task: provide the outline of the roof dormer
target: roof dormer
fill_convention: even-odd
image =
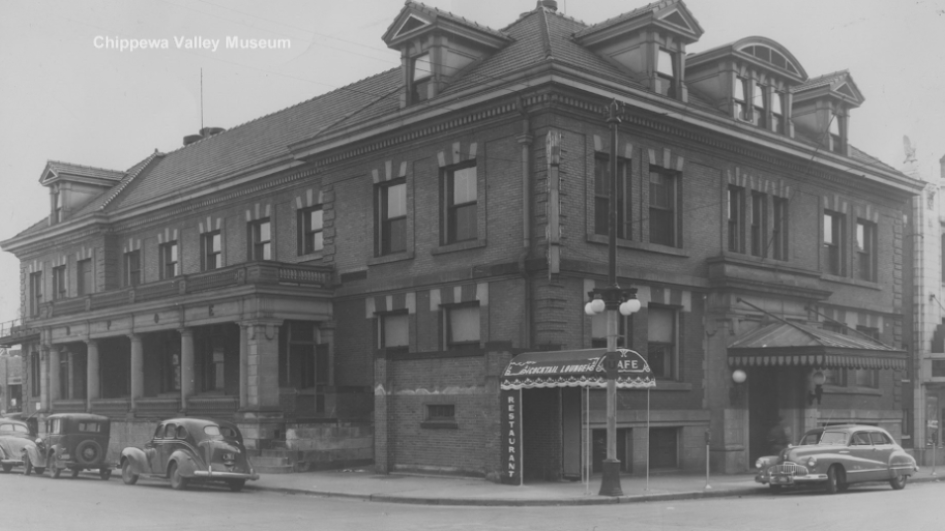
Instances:
[[[433,98],[440,93],[453,76],[472,63],[496,52],[510,43],[511,39],[508,35],[477,24],[447,12],[408,0],[404,7],[384,35],[383,39],[388,46],[401,52],[405,91],[401,97],[401,107],[417,104]]]
[[[752,36],[690,56],[687,62],[688,67],[687,78],[691,86],[720,103],[722,108],[735,120],[790,137],[795,136],[790,118],[792,114],[792,89],[807,81],[807,74],[797,59],[785,48],[773,40],[764,37]]]
[[[620,65],[641,78],[650,90],[681,101],[688,101],[688,94],[684,77],[686,70],[686,45],[697,41],[704,32],[682,0],[663,0],[626,13],[579,31],[573,36],[577,42],[598,54]]]
[[[90,201],[115,185],[125,176],[125,172],[77,165],[49,160],[40,178],[40,183],[50,189],[50,208],[49,225],[57,224],[67,218],[71,212],[76,211]]]
[[[849,155],[848,145],[849,111],[861,105],[865,100],[848,71],[844,70],[812,79],[793,89],[794,107],[792,117],[796,126],[817,141],[825,148],[832,152],[847,156]]]

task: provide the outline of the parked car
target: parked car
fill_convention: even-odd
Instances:
[[[178,490],[186,488],[191,482],[223,482],[233,491],[240,491],[248,480],[257,480],[258,476],[250,465],[240,432],[236,426],[230,423],[196,418],[178,418],[165,420],[159,423],[151,440],[143,448],[127,447],[122,451],[120,460],[124,484],[134,485],[141,476],[170,479],[171,487]]]
[[[31,434],[27,424],[22,421],[9,418],[0,418],[0,464],[4,473],[9,473],[13,467],[23,465],[23,458],[27,447],[35,447],[34,436]]]
[[[76,477],[84,469],[97,469],[101,478],[108,481],[112,472],[113,464],[107,461],[110,433],[110,421],[107,417],[84,413],[62,413],[48,416],[45,420],[46,434],[36,440],[34,447],[27,447],[24,458],[26,475],[30,475],[34,469],[40,475],[47,469],[53,478],[59,478],[63,470],[70,470],[72,477]]]
[[[888,481],[893,489],[899,490],[905,487],[909,477],[918,471],[915,459],[895,443],[888,432],[878,427],[862,425],[841,425],[822,428],[806,432],[797,446],[789,446],[778,455],[759,458],[756,463],[758,473],[754,479],[775,489],[799,485],[822,485],[828,493],[844,491],[853,483]]]

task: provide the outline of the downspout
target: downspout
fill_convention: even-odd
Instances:
[[[532,336],[532,310],[531,306],[532,292],[530,284],[530,276],[527,270],[527,260],[531,251],[531,228],[530,203],[532,198],[530,176],[530,149],[534,138],[531,133],[530,120],[523,99],[518,99],[518,109],[522,117],[522,135],[517,139],[521,147],[521,175],[522,197],[522,251],[519,258],[519,269],[521,273],[524,285],[523,326],[521,346],[525,349],[531,348]]]

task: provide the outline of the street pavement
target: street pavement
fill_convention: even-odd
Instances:
[[[247,489],[272,491],[291,494],[349,498],[378,502],[441,505],[528,506],[569,505],[595,505],[724,497],[736,497],[770,494],[768,487],[755,482],[753,474],[709,476],[708,481],[704,475],[673,473],[652,474],[649,479],[638,475],[621,477],[622,497],[599,496],[600,476],[593,476],[588,483],[567,481],[528,483],[518,486],[496,484],[483,479],[399,474],[379,475],[368,469],[351,469],[344,471],[325,471],[289,474],[262,474],[258,481],[247,483]],[[934,470],[923,468],[911,478],[911,482],[938,482],[945,478],[945,469]]]

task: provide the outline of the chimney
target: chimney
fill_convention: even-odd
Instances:
[[[198,134],[193,134],[185,136],[183,140],[183,145],[186,146],[193,143],[205,138],[212,136],[225,131],[225,128],[213,127],[205,127],[200,129]]]
[[[538,0],[538,5],[537,7],[541,8],[545,8],[551,11],[557,11],[557,4],[556,0]]]

